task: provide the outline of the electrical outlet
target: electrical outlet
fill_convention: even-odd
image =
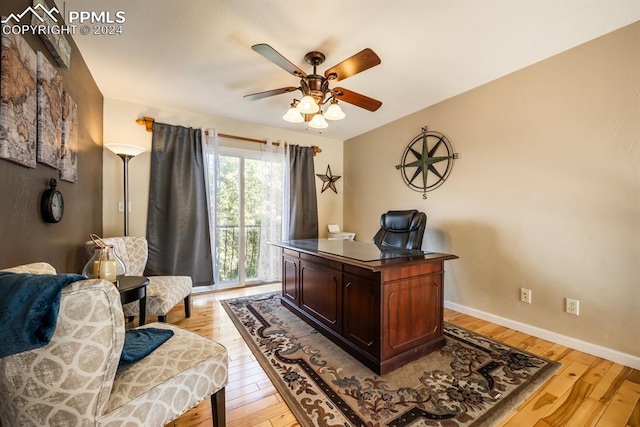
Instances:
[[[567,298],[565,300],[566,304],[565,305],[565,309],[566,313],[572,314],[575,315],[579,315],[579,300],[575,299]]]
[[[522,288],[520,290],[520,301],[523,302],[531,304],[532,300],[532,291],[528,289]]]
[[[124,203],[123,201],[119,201],[118,204],[118,211],[119,213],[123,213],[124,211]],[[131,212],[131,202],[129,202],[128,205],[128,212]]]

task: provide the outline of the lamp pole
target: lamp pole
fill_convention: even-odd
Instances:
[[[119,153],[121,154],[116,154],[124,161],[124,236],[129,236],[129,201],[129,189],[128,180],[129,182],[128,173],[128,164],[130,159],[134,157],[133,155]]]
[[[128,164],[131,159],[145,151],[142,147],[132,145],[116,143],[111,143],[104,146],[121,158],[124,164],[124,181],[123,185],[124,193],[124,236],[129,236],[129,187]]]

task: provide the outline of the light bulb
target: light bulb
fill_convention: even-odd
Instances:
[[[328,124],[322,115],[322,114],[318,113],[313,116],[313,117],[311,121],[309,122],[309,126],[316,129],[320,129],[327,128]]]
[[[328,120],[340,120],[344,118],[345,118],[345,114],[342,110],[340,106],[338,105],[337,101],[334,100],[330,105],[324,115],[324,117]]]
[[[300,112],[304,114],[311,114],[315,113],[319,111],[319,107],[314,98],[310,95],[306,95],[301,99],[296,108]]]

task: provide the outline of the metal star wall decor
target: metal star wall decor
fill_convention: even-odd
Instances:
[[[315,175],[320,178],[323,182],[321,193],[322,193],[329,188],[333,190],[337,195],[337,190],[335,186],[336,181],[342,177],[340,176],[332,175],[331,169],[329,164],[328,164],[326,173],[324,175],[320,174]]]

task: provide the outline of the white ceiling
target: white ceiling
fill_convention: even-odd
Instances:
[[[640,0],[226,0],[64,0],[66,10],[125,12],[127,21],[122,25],[124,35],[74,35],[75,39],[104,97],[159,107],[169,107],[305,132],[319,133],[303,124],[290,124],[281,119],[294,96],[300,99],[299,91],[255,101],[244,100],[243,95],[288,86],[298,86],[298,80],[251,49],[254,44],[267,43],[296,65],[309,73],[313,69],[302,59],[307,52],[317,49],[326,55],[326,62],[318,68],[319,73],[367,47],[373,49],[382,60],[380,65],[342,81],[338,85],[382,101],[384,105],[375,113],[344,103],[340,103],[348,117],[338,122],[330,122],[322,136],[344,140],[353,137],[617,29],[640,19]]]

